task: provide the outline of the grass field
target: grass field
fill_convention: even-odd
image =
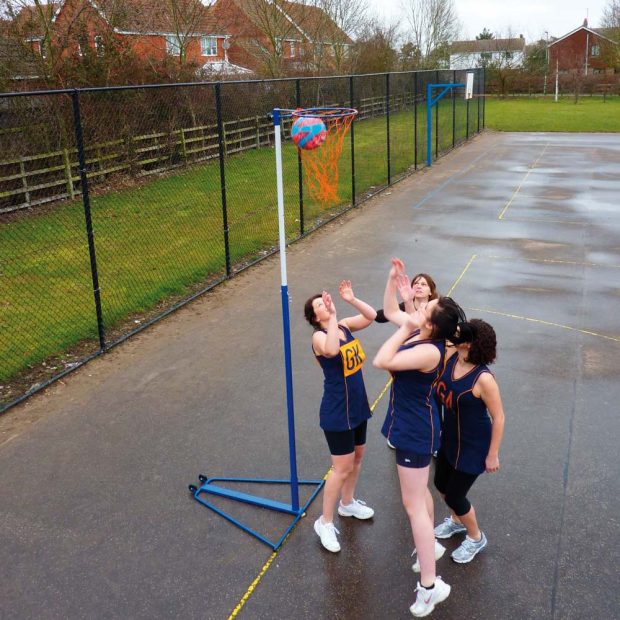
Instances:
[[[486,99],[485,122],[487,128],[501,131],[532,132],[620,132],[620,96],[606,97],[589,97],[580,97],[576,104],[572,97],[561,98],[556,104],[553,97],[542,98],[508,98],[504,99],[490,98]]]
[[[219,162],[215,161],[132,188],[92,195],[91,204],[104,325],[109,329],[156,307],[171,295],[185,296],[197,285],[225,275],[225,257]],[[0,277],[3,290],[0,306],[0,381],[7,382],[17,373],[90,339],[96,351],[97,329],[82,201],[56,205],[0,224]],[[273,148],[262,148],[227,157],[225,170],[230,258],[233,265],[250,260],[277,244],[275,165]],[[387,184],[387,158],[386,121],[384,117],[355,124],[355,168],[357,197]],[[410,111],[390,116],[390,154],[392,179],[405,172],[414,164],[414,118]],[[287,237],[292,240],[300,235],[297,151],[288,140],[283,148],[283,165]],[[346,142],[340,160],[339,204],[326,207],[313,202],[305,191],[304,214],[306,231],[352,201],[350,142]],[[440,108],[440,152],[452,146],[452,106],[448,103]],[[426,160],[426,109],[418,109],[418,163]],[[461,100],[454,111],[458,137],[465,136],[466,109]],[[470,110],[471,133],[477,128],[477,116]]]

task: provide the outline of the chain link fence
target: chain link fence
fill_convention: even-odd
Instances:
[[[338,77],[126,87],[0,94],[0,412],[7,408],[277,249],[276,187],[271,110],[330,106],[353,107],[360,111],[347,136],[340,160],[339,203],[326,206],[313,201],[307,190],[300,153],[289,139],[282,144],[287,241],[294,241],[427,163],[427,83],[465,83],[465,72],[427,71]],[[454,88],[432,109],[432,157],[436,158],[484,128],[484,72],[475,70],[475,98],[465,101],[463,87]],[[284,138],[289,136],[291,120],[284,121]]]

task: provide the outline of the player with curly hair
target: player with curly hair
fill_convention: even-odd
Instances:
[[[499,451],[504,429],[504,413],[498,384],[488,367],[496,359],[496,335],[492,326],[480,319],[473,319],[459,326],[459,334],[453,341],[455,346],[437,385],[437,397],[444,407],[441,445],[436,463],[434,481],[435,486],[443,497],[452,514],[434,529],[435,538],[445,539],[459,533],[466,533],[465,541],[450,555],[454,561],[460,563],[470,562],[487,544],[487,537],[479,528],[475,510],[467,498],[467,494],[480,474],[485,472],[492,473],[499,471]]]

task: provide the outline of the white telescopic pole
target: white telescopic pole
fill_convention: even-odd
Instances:
[[[558,68],[559,62],[556,58],[556,70],[555,91],[555,102],[559,101],[558,100],[559,88],[559,73]]]

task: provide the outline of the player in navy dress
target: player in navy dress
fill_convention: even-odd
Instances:
[[[504,412],[497,382],[488,367],[496,358],[496,335],[491,325],[480,319],[473,319],[459,327],[459,335],[454,340],[456,354],[452,354],[437,385],[437,395],[444,408],[444,417],[441,446],[436,464],[434,483],[450,510],[451,515],[435,528],[435,536],[444,539],[458,533],[466,532],[465,540],[452,554],[453,560],[460,563],[470,562],[488,543],[484,533],[479,529],[475,510],[467,498],[468,492],[479,475],[485,472],[493,473],[499,471],[499,451],[504,429]]]
[[[430,300],[438,299],[437,287],[432,277],[426,273],[417,273],[411,280],[411,286],[399,287],[399,292],[403,300],[399,305],[399,309],[406,312],[411,313],[424,308]],[[379,309],[374,322],[381,323],[387,323],[388,321],[383,309]],[[390,448],[394,449],[394,446],[389,439],[386,439],[387,444]]]
[[[446,599],[451,589],[435,572],[436,542],[433,533],[433,500],[428,488],[429,470],[432,454],[439,448],[440,426],[438,405],[434,397],[434,387],[443,369],[446,339],[455,336],[459,322],[464,320],[464,314],[456,302],[445,296],[431,302],[411,315],[399,310],[396,295],[397,289],[409,284],[402,261],[393,259],[384,297],[384,310],[388,319],[400,326],[396,333],[381,347],[374,360],[374,366],[390,371],[393,381],[388,411],[382,431],[395,447],[397,468],[403,504],[409,518],[421,573],[415,602],[409,609],[414,616],[425,616],[432,612],[436,604]],[[439,544],[439,552],[443,553],[443,547]]]
[[[314,528],[324,547],[331,552],[339,552],[340,546],[336,535],[338,531],[332,523],[337,502],[340,517],[354,517],[360,519],[370,519],[374,514],[373,509],[354,497],[355,488],[360,472],[365,449],[367,420],[371,417],[362,371],[365,355],[358,339],[351,333],[364,328],[373,323],[376,313],[372,307],[355,297],[350,281],[343,280],[339,288],[341,298],[355,308],[360,314],[338,321],[334,304],[330,295],[325,291],[308,299],[304,309],[305,317],[315,329],[312,338],[312,349],[324,373],[324,391],[320,409],[320,425],[324,432],[331,454],[332,468],[324,487],[322,516],[315,521]]]

